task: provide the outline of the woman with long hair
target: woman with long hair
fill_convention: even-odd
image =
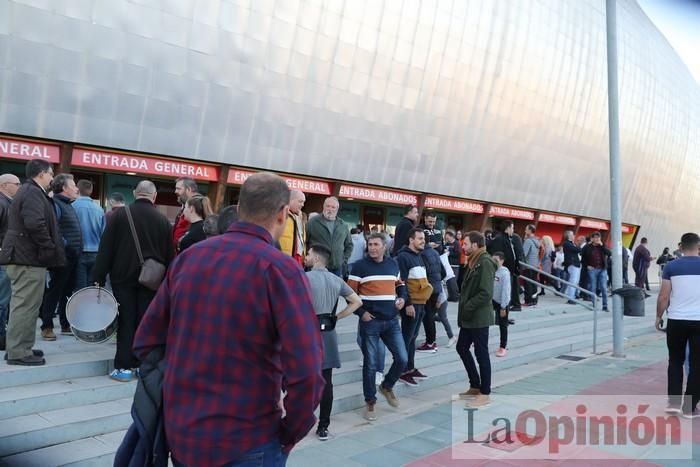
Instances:
[[[555,249],[554,243],[552,237],[548,235],[544,235],[542,238],[544,249],[544,254],[540,261],[540,267],[541,271],[552,275],[553,253]],[[540,282],[544,284],[551,285],[553,281],[547,276],[542,275],[540,278]],[[545,291],[543,287],[538,295],[545,295]]]
[[[194,196],[187,200],[183,211],[183,215],[191,224],[188,230],[180,240],[178,246],[178,251],[181,252],[190,246],[198,242],[206,239],[206,235],[204,231],[204,220],[213,214],[210,201],[206,196]]]

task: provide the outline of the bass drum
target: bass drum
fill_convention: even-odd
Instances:
[[[77,291],[69,298],[66,308],[66,315],[73,333],[78,340],[87,343],[102,343],[110,339],[115,333],[117,328],[118,304],[114,296],[106,289],[95,286],[90,286]]]

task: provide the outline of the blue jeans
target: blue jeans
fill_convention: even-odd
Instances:
[[[406,350],[399,325],[398,319],[386,320],[372,319],[374,320],[360,322],[360,333],[362,337],[363,349],[363,393],[366,402],[376,402],[376,387],[375,376],[377,371],[376,362],[380,347],[386,346],[392,354],[393,361],[389,371],[385,375],[382,384],[386,389],[392,389],[405,368],[407,359]]]
[[[589,282],[589,289],[594,295],[597,294],[597,290],[600,289],[602,298],[602,306],[607,309],[608,303],[608,289],[607,291],[608,277],[607,270],[603,268],[598,269],[587,270]]]
[[[382,342],[378,343],[378,348],[376,354],[375,367],[377,371],[383,374],[385,369],[385,357],[386,347]],[[360,326],[361,318],[358,322],[357,339],[357,344],[362,351],[363,347]]]
[[[91,274],[95,264],[97,256],[97,252],[83,252],[80,257],[77,269],[76,286],[76,290],[79,290],[90,285]]]
[[[488,347],[489,327],[482,328],[460,328],[456,349],[463,363],[469,379],[470,388],[480,389],[481,394],[489,395],[491,391],[491,368]],[[479,368],[478,371],[470,350],[472,343],[474,344],[474,351]]]
[[[243,455],[239,460],[225,464],[225,467],[282,467],[286,466],[288,454],[282,453],[281,446],[279,441],[273,441],[250,450]],[[178,467],[184,467],[186,466],[172,457],[173,466]]]
[[[415,361],[416,341],[425,312],[425,305],[414,305],[415,311],[415,318],[408,317],[405,313],[405,310],[402,311],[401,330],[405,344],[408,359],[405,371],[411,371],[415,369]]]
[[[11,298],[11,282],[7,274],[4,266],[0,266],[0,336],[6,336],[6,328],[8,321],[10,300]]]
[[[567,268],[568,278],[568,282],[575,285],[579,284],[581,269],[582,268],[571,265],[570,264]],[[573,287],[566,286],[566,294],[569,298],[573,300],[576,296],[577,289]]]

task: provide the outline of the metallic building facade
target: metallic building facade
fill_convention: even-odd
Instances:
[[[603,218],[609,217],[605,24],[605,0],[0,0],[0,132],[40,137],[283,171]],[[624,221],[642,225],[642,234],[673,245],[681,232],[693,228],[694,208],[700,204],[700,88],[678,56],[633,0],[619,0],[618,9]]]

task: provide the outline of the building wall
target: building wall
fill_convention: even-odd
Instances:
[[[603,218],[609,218],[607,143],[607,96],[604,0],[202,0],[0,0],[0,131],[339,179]],[[681,232],[693,228],[690,214],[699,203],[700,89],[674,51],[633,0],[618,1],[624,221],[642,225],[642,234],[671,245]]]

